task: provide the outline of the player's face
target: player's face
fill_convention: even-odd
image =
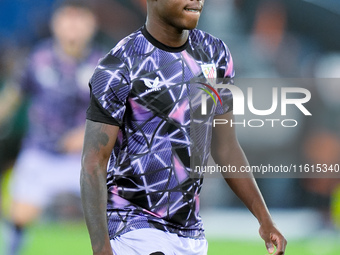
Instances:
[[[161,20],[167,24],[178,29],[182,29],[189,30],[193,29],[197,26],[202,9],[204,4],[204,0],[156,0],[156,10]]]
[[[96,28],[96,23],[95,16],[88,10],[84,8],[70,7],[65,7],[55,13],[52,22],[52,29],[58,41],[62,44],[71,44],[75,46],[83,46],[87,44],[91,39],[95,32]]]

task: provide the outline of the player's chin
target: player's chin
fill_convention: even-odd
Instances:
[[[185,29],[190,30],[191,30],[196,28],[198,24],[199,18],[195,19],[186,20],[185,25],[184,24]]]

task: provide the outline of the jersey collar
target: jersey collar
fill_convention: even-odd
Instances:
[[[188,39],[186,42],[186,43],[179,47],[171,47],[164,44],[155,39],[147,30],[145,26],[145,24],[141,29],[142,34],[143,34],[148,41],[156,47],[162,50],[169,52],[181,52],[185,50],[188,47],[189,43],[189,37]]]

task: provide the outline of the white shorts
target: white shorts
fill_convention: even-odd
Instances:
[[[114,255],[148,255],[152,254],[159,255],[206,255],[208,248],[208,244],[206,239],[201,239],[199,240],[190,238],[182,237],[172,233],[170,233],[155,229],[146,228],[131,231],[117,237],[110,241],[113,252]]]
[[[61,155],[48,153],[44,151],[33,149],[25,149],[20,153],[13,170],[13,174],[11,184],[11,194],[14,201],[27,203],[41,207],[47,206],[56,195],[63,193],[73,193],[80,197],[80,180],[81,158],[81,154],[74,154],[70,155],[66,154]]]

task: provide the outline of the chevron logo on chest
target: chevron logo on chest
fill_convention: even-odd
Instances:
[[[144,92],[148,92],[159,91],[161,90],[160,86],[159,77],[156,77],[156,78],[153,82],[149,80],[144,80],[144,82],[145,86],[149,88]]]

